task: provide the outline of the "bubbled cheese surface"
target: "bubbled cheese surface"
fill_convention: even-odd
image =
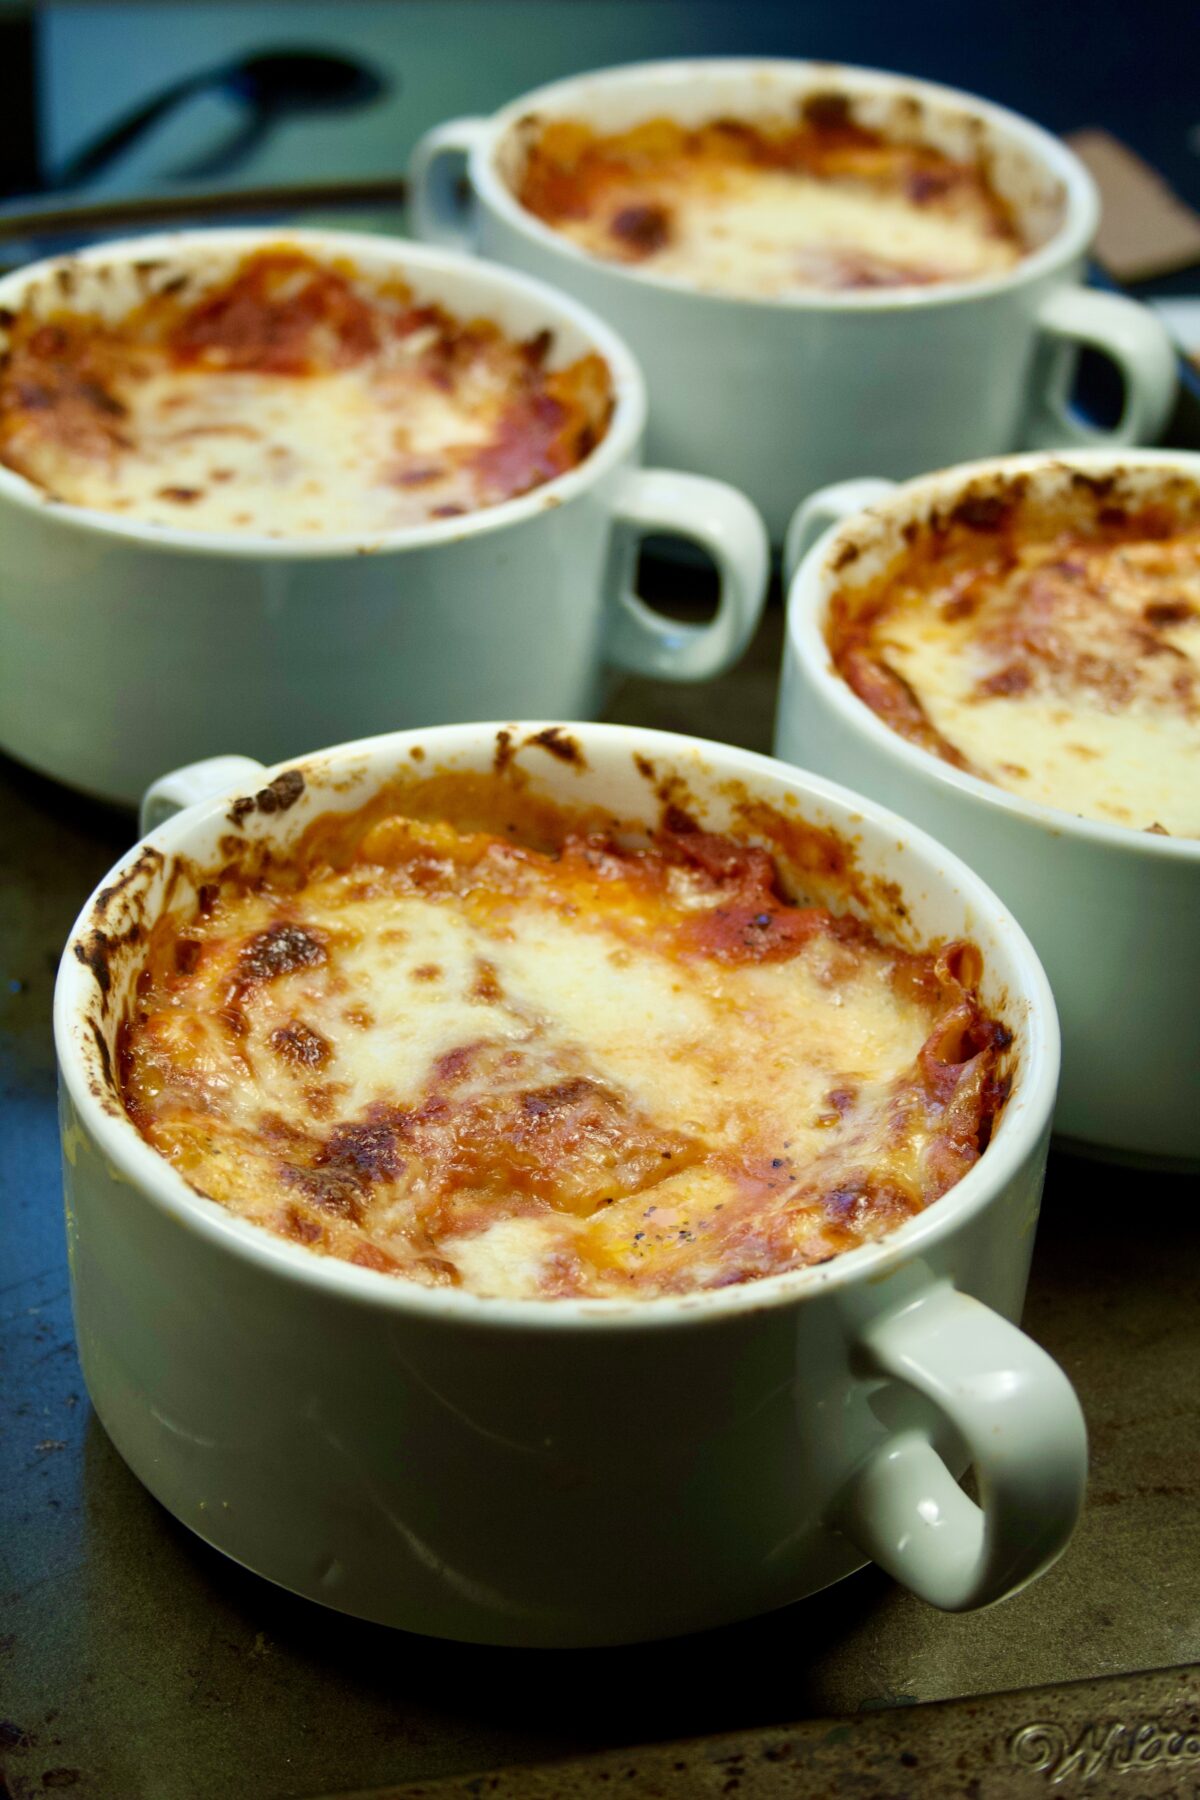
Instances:
[[[585,837],[550,855],[481,834],[394,817],[371,826],[349,866],[315,873],[298,889],[223,890],[202,915],[162,931],[124,1040],[125,1097],[134,1121],[192,1184],[247,1218],[321,1251],[427,1283],[523,1297],[660,1293],[723,1285],[825,1258],[889,1229],[943,1191],[976,1159],[998,1102],[997,1054],[1007,1035],[981,1018],[971,985],[971,953],[915,956],[881,945],[862,927],[784,901],[773,887],[769,860],[694,834],[663,850],[634,853]]]

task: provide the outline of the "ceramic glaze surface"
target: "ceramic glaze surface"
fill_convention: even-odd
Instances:
[[[1055,1013],[1035,956],[994,896],[949,854],[862,799],[748,753],[655,732],[572,725],[585,763],[570,767],[533,746],[539,726],[509,727],[534,790],[570,804],[602,804],[624,821],[654,816],[646,770],[681,778],[706,825],[728,827],[734,787],[854,839],[861,868],[901,887],[917,935],[969,934],[984,954],[983,1000],[1003,1005],[1016,1033],[1016,1082],[991,1145],[955,1190],[885,1239],[815,1268],[711,1294],[639,1301],[508,1301],[427,1289],[308,1254],[198,1198],[140,1137],[105,1084],[105,1050],[138,965],[136,946],[113,952],[106,991],[95,980],[102,945],[161,908],[175,855],[210,858],[230,826],[286,843],[319,810],[351,810],[419,750],[428,765],[492,771],[498,728],[472,725],[377,739],[305,760],[301,792],[293,774],[225,760],[155,785],[147,818],[163,820],[88,904],[64,961],[55,1003],[76,1327],[90,1394],[119,1451],[162,1502],[208,1541],[271,1579],[331,1606],[412,1630],[499,1644],[602,1644],[665,1636],[747,1616],[810,1592],[873,1557],[936,1605],[956,1610],[989,1602],[1030,1580],[1062,1550],[1081,1501],[1086,1446],[1077,1404],[1059,1370],[1016,1329],[1032,1245],[1057,1068]],[[964,1446],[978,1467],[983,1512],[956,1487]]]
[[[912,79],[871,71],[797,62],[681,61],[601,71],[526,94],[491,118],[450,121],[421,140],[412,165],[416,230],[429,241],[455,244],[553,282],[595,309],[629,340],[646,373],[650,399],[650,456],[731,480],[753,497],[778,542],[799,494],[861,471],[865,442],[878,472],[894,477],[1019,448],[1090,441],[1098,436],[1066,407],[1078,348],[1089,344],[1114,361],[1125,385],[1125,408],[1107,441],[1127,443],[1151,439],[1170,411],[1175,387],[1175,357],[1165,330],[1144,307],[1079,285],[1098,214],[1091,178],[1066,148],[1031,123],[979,99]],[[832,87],[878,106],[909,98],[934,121],[970,119],[1000,165],[1025,157],[1063,200],[1062,224],[1013,270],[982,279],[900,290],[795,296],[771,302],[695,291],[591,258],[518,205],[504,175],[521,122],[530,117],[579,118],[598,130],[620,130],[657,115],[694,123],[724,115],[755,118]],[[457,203],[450,171],[465,158],[473,200],[465,215]]]
[[[874,521],[902,523],[954,498],[970,481],[1002,472],[1059,480],[1064,466],[1096,479],[1125,470],[1150,494],[1156,473],[1200,478],[1200,456],[1174,452],[1094,452],[1051,458],[1028,457],[952,470],[900,487],[876,479],[844,484],[813,496],[797,512],[789,538],[789,608],[775,747],[779,756],[853,785],[937,834],[995,887],[1029,932],[1050,977],[1063,1024],[1064,1064],[1055,1127],[1062,1134],[1099,1150],[1190,1162],[1200,1161],[1200,1124],[1195,1103],[1196,1071],[1200,1066],[1200,966],[1195,923],[1200,891],[1200,843],[1091,822],[1024,799],[960,771],[895,734],[835,673],[824,636],[825,608],[840,579],[833,565],[844,544],[871,535]]]
[[[158,526],[57,503],[10,469],[0,469],[0,513],[6,549],[0,580],[0,746],[29,765],[101,797],[133,804],[162,769],[235,746],[273,762],[311,743],[376,730],[534,708],[583,717],[598,711],[618,669],[689,681],[718,673],[737,659],[757,624],[767,580],[767,545],[761,521],[748,501],[723,483],[641,466],[645,410],[644,383],[628,349],[600,320],[538,284],[441,252],[351,234],[290,232],[286,240],[316,255],[349,258],[369,275],[403,277],[416,295],[466,317],[482,313],[518,338],[551,327],[566,358],[599,352],[612,374],[616,405],[605,439],[583,464],[525,496],[463,516],[389,533],[292,540]],[[650,531],[683,536],[705,548],[719,570],[720,600],[714,619],[696,628],[668,621],[644,606],[633,589],[638,539]],[[222,230],[141,239],[81,253],[75,266],[161,258],[186,266],[279,243],[279,233]],[[26,285],[47,274],[45,264],[0,281],[0,304],[16,308]]]

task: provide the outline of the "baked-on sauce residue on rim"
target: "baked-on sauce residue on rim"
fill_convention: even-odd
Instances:
[[[1200,490],[1188,482],[1165,482],[1162,498],[1122,492],[1118,482],[1079,474],[1063,499],[1045,501],[1022,479],[970,492],[926,523],[909,527],[903,549],[867,582],[854,582],[852,561],[830,604],[825,631],[835,667],[856,694],[895,732],[954,766],[1021,796],[1102,822],[1162,834],[1200,838]]]
[[[147,292],[117,320],[66,302],[59,284],[4,318],[7,347],[0,372],[0,460],[59,500],[142,521],[202,530],[286,537],[375,534],[462,515],[530,491],[579,464],[604,435],[614,403],[609,367],[593,352],[562,365],[549,329],[518,342],[487,317],[459,318],[438,303],[418,300],[402,278],[368,279],[346,259],[322,258],[283,242],[251,252],[218,281],[201,269],[151,281]],[[94,265],[79,265],[77,292],[98,279]]]
[[[476,778],[443,777],[432,801],[414,805],[412,789],[386,793],[357,814],[315,820],[293,853],[240,872],[236,862],[201,884],[195,906],[159,920],[117,1045],[121,1091],[131,1120],[192,1186],[245,1218],[318,1252],[424,1284],[513,1297],[652,1296],[723,1287],[819,1262],[884,1234],[950,1189],[983,1153],[1007,1092],[1010,1033],[979,1003],[980,953],[968,942],[909,952],[883,942],[859,919],[784,896],[777,862],[764,848],[701,830],[686,813],[668,809],[656,834],[635,845],[590,820],[566,817],[514,835],[497,819]]]
[[[1028,249],[1011,207],[996,190],[980,157],[956,158],[926,143],[891,136],[860,122],[847,95],[808,95],[791,118],[753,120],[725,116],[688,128],[667,117],[653,117],[620,133],[600,134],[584,121],[566,118],[522,122],[524,161],[512,184],[520,204],[591,255],[686,284],[747,297],[778,297],[810,291],[924,285],[982,277],[1012,268]]]

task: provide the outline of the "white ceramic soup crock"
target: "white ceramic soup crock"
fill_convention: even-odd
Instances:
[[[904,525],[953,506],[966,487],[998,490],[1018,475],[1050,494],[1069,491],[1072,473],[1114,478],[1114,504],[1124,493],[1149,500],[1164,474],[1200,481],[1200,454],[1135,451],[1016,457],[943,471],[901,486],[877,479],[840,484],[807,499],[793,518],[786,559],[791,578],[775,754],[854,786],[912,819],[950,846],[1002,896],[1028,931],[1049,975],[1063,1026],[1063,1073],[1054,1128],[1083,1147],[1166,1161],[1200,1162],[1200,933],[1200,843],[1097,822],[1027,800],[958,769],[896,734],[857,696],[833,666],[824,630],[832,592],[867,581],[900,549]],[[852,564],[835,567],[849,544],[860,547]]]
[[[354,743],[270,773],[239,758],[180,772],[148,795],[146,822],[155,824],[85,906],[65,953],[56,993],[61,1125],[77,1339],[89,1392],[109,1435],[138,1477],[180,1519],[221,1551],[294,1591],[354,1614],[419,1632],[497,1644],[589,1645],[662,1637],[738,1619],[790,1602],[874,1559],[935,1606],[967,1610],[1003,1598],[1042,1571],[1066,1544],[1081,1500],[1085,1474],[1085,1430],[1072,1389],[1046,1355],[1012,1324],[1020,1316],[1038,1208],[1059,1054],[1053,1004],[1036,955],[990,890],[953,856],[879,807],[769,759],[687,737],[611,726],[567,726],[583,761],[569,767],[534,741],[539,726],[507,726],[516,759],[496,775],[497,726],[457,726]],[[494,1301],[456,1290],[430,1290],[324,1258],[228,1215],[197,1195],[136,1132],[113,1093],[114,1033],[137,975],[139,933],[155,918],[177,857],[199,878],[235,828],[253,839],[289,842],[315,814],[355,808],[423,752],[418,768],[490,771],[493,780],[516,768],[541,793],[566,805],[597,805],[626,825],[658,818],[656,788],[672,775],[685,783],[685,805],[716,830],[735,822],[738,797],[768,804],[851,841],[861,871],[898,887],[918,939],[970,934],[985,956],[984,997],[1015,1033],[1014,1088],[983,1158],[951,1192],[887,1238],[819,1266],[735,1288],[648,1301]],[[808,893],[847,904],[836,879],[804,882]],[[972,1461],[979,1482],[978,1508],[954,1476]]]
[[[650,456],[735,482],[761,507],[774,541],[781,541],[797,494],[861,471],[867,444],[874,468],[896,478],[973,457],[1096,439],[1119,443],[1151,441],[1169,412],[1176,385],[1174,354],[1163,325],[1136,303],[1079,286],[1098,218],[1097,192],[1085,168],[1063,144],[1033,123],[976,97],[904,76],[824,63],[707,58],[636,65],[588,74],[529,92],[488,119],[457,119],[422,138],[411,164],[415,229],[428,241],[468,248],[553,282],[594,308],[625,336],[640,360],[650,389]],[[754,300],[707,292],[589,256],[524,208],[514,196],[529,134],[537,122],[565,116],[611,132],[663,114],[687,126],[725,115],[753,118],[790,113],[805,95],[830,92],[848,95],[861,122],[919,138],[958,157],[984,153],[999,191],[1014,205],[1037,247],[1009,272],[970,282]],[[1087,428],[1066,405],[1079,348],[1097,348],[1115,363],[1124,383],[1124,410],[1110,434]],[[457,179],[465,158],[469,194],[464,206]]]
[[[717,674],[738,658],[758,621],[769,557],[762,523],[746,500],[723,483],[640,466],[646,410],[644,383],[632,355],[614,332],[568,297],[477,261],[382,238],[330,232],[221,230],[136,239],[21,270],[0,281],[0,307],[17,308],[31,291],[55,295],[60,273],[70,270],[72,305],[122,308],[187,269],[220,278],[254,247],[284,242],[350,261],[368,276],[405,277],[419,300],[440,302],[458,317],[488,316],[517,337],[553,330],[552,364],[597,350],[611,370],[616,403],[608,433],[581,465],[530,493],[491,508],[371,538],[282,539],[171,528],[57,503],[21,476],[0,465],[0,747],[37,769],[104,798],[133,804],[163,768],[234,747],[273,762],[318,742],[446,720],[543,711],[587,717],[600,708],[617,670],[691,682]],[[716,564],[721,594],[712,620],[694,627],[666,619],[640,602],[633,587],[638,540],[647,532],[678,534],[701,545]]]

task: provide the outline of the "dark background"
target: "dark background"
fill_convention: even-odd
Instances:
[[[1005,5],[884,4],[877,0],[353,0],[349,2],[129,4],[0,5],[0,191],[14,196],[55,175],[73,153],[132,107],[185,76],[259,48],[289,44],[340,51],[375,67],[389,85],[380,99],[353,110],[294,118],[272,130],[227,176],[229,183],[398,172],[419,132],[450,113],[491,109],[533,85],[576,70],[659,55],[757,53],[839,59],[907,72],[965,87],[1027,113],[1056,131],[1103,124],[1156,165],[1192,204],[1200,205],[1200,10],[1192,0],[1008,0]],[[108,193],[168,184],[182,169],[233,138],[244,121],[238,100],[211,90],[192,96],[96,184]]]

